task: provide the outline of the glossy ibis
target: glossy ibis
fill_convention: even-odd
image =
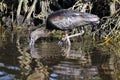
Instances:
[[[72,37],[76,36],[81,35],[84,33],[84,29],[83,31],[82,29],[80,33],[73,34],[75,35],[69,35],[68,37],[67,31],[73,29],[73,28],[77,28],[85,25],[92,24],[90,25],[94,24],[98,24],[99,22],[99,17],[95,15],[89,13],[85,13],[77,11],[62,9],[63,10],[59,10],[55,12],[54,12],[48,16],[46,23],[46,28],[42,29],[40,28],[32,32],[31,34],[30,47],[33,47],[36,40],[41,37],[47,37],[51,31],[55,29],[65,31],[66,35],[65,38],[62,39],[62,41],[68,40],[67,41],[69,46],[70,45],[71,45],[69,38]]]

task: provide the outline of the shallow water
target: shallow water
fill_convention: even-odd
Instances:
[[[114,66],[111,62],[110,64],[111,56],[108,51],[108,53],[102,54],[101,55],[101,51],[95,47],[93,48],[88,44],[92,44],[90,42],[86,40],[87,41],[76,42],[72,43],[72,46],[70,47],[65,47],[63,46],[62,48],[58,46],[57,41],[49,42],[44,42],[36,43],[34,52],[31,55],[30,52],[28,49],[28,43],[26,42],[19,45],[13,42],[9,41],[1,41],[0,44],[0,80],[38,80],[42,80],[43,77],[43,74],[42,77],[37,77],[40,76],[39,74],[35,76],[31,74],[34,73],[36,74],[39,73],[39,70],[38,66],[42,66],[37,62],[43,62],[41,63],[45,66],[49,66],[47,68],[48,73],[49,72],[48,76],[50,76],[46,79],[44,78],[46,80],[113,80],[117,79],[115,77]],[[32,78],[31,79],[28,77],[31,77],[32,75]],[[44,74],[47,74],[44,72],[43,70]]]

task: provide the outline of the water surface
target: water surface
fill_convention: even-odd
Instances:
[[[12,42],[8,40],[9,41],[1,41],[0,44],[0,80],[27,80],[36,80],[40,79],[42,80],[42,78],[48,80],[115,80],[114,64],[113,66],[112,62],[110,65],[111,55],[110,56],[109,52],[107,52],[103,54],[102,53],[98,48],[94,47],[91,46],[92,42],[87,41],[87,40],[83,42],[84,41],[78,42],[73,42],[71,47],[67,47],[63,46],[62,48],[58,46],[58,45],[57,41],[50,42],[42,41],[44,42],[39,42],[35,44],[35,49],[33,53],[31,55],[28,47],[28,42],[21,42],[19,45],[15,43],[17,42]],[[47,75],[46,71],[50,72],[49,73],[46,79],[44,75],[42,74]],[[40,71],[43,70],[40,68],[43,68],[44,72]],[[44,69],[44,66],[48,66],[46,67]]]

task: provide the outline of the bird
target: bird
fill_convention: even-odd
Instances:
[[[65,41],[69,44],[67,45],[71,45],[70,38],[73,37],[81,35],[84,33],[84,30],[82,30],[78,33],[70,35],[68,35],[70,29],[71,30],[75,28],[81,28],[81,26],[90,25],[88,24],[92,25],[95,24],[99,24],[100,20],[100,18],[96,15],[88,13],[78,11],[65,9],[61,9],[61,10],[56,11],[50,14],[46,20],[46,25],[44,26],[47,26],[41,29],[42,28],[40,28],[32,32],[31,35],[30,43],[29,44],[31,48],[34,46],[36,40],[41,37],[46,37],[54,30],[59,30],[64,31],[66,36],[59,41],[58,43],[60,44],[64,41]]]

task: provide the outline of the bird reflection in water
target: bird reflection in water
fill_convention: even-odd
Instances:
[[[49,60],[58,58],[58,59],[62,57],[66,58],[67,59],[77,59],[81,60],[81,63],[86,64],[87,62],[87,65],[90,65],[90,61],[91,63],[90,59],[90,55],[88,53],[84,52],[85,51],[81,49],[84,44],[80,43],[72,43],[73,47],[72,45],[72,49],[71,46],[68,46],[64,45],[63,47],[59,47],[57,43],[58,42],[49,42],[47,43],[46,41],[45,43],[41,43],[37,44],[36,45],[34,48],[34,50],[31,55],[33,58],[40,59],[47,59],[45,60],[49,59]]]

